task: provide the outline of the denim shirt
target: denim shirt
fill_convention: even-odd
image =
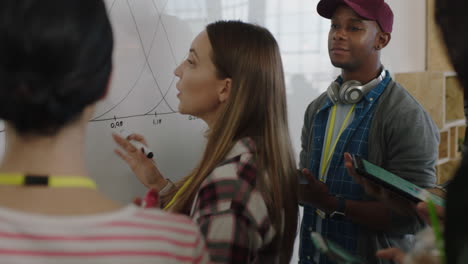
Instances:
[[[380,96],[378,101],[374,103],[367,140],[367,156],[369,161],[423,188],[430,188],[434,186],[436,179],[436,172],[435,167],[438,156],[439,130],[430,116],[418,102],[400,85],[391,80]],[[412,240],[411,235],[422,229],[425,225],[415,216],[403,216],[391,211],[391,222],[390,229],[385,232],[376,232],[363,226],[359,227],[356,252],[361,257],[369,264],[384,264],[393,262],[376,258],[375,254],[377,250],[390,247],[398,247],[404,250],[410,248]],[[314,142],[315,134],[314,126],[318,111],[324,107],[328,99],[327,93],[323,93],[309,105],[305,113],[301,139],[300,168],[312,167],[312,157],[315,147],[321,148],[323,144]],[[312,249],[309,232],[313,230],[313,223],[304,216],[301,235],[300,254],[302,258],[301,263],[312,263],[313,255],[310,255],[311,260],[306,259]],[[373,198],[363,194],[362,200],[374,200]],[[337,149],[337,158],[342,157],[342,151]],[[347,151],[348,145],[344,144],[342,148]],[[344,228],[341,224],[338,228]],[[324,113],[325,118],[329,117]]]
[[[369,130],[375,106],[380,96],[388,85],[391,79],[390,74],[387,72],[385,77],[375,88],[368,92],[356,106],[353,120],[350,124],[343,132],[339,138],[331,159],[326,179],[326,183],[329,189],[330,194],[335,195],[340,195],[346,199],[355,200],[362,200],[364,193],[363,189],[359,184],[355,183],[344,167],[344,163],[343,156],[344,152],[355,154],[367,159],[368,151],[368,138]],[[359,227],[348,220],[321,219],[316,212],[316,208],[305,206],[303,220],[301,230],[301,240],[300,255],[306,264],[313,259],[316,253],[315,249],[310,238],[310,231],[320,232],[324,237],[332,240],[353,254],[356,254],[357,240]],[[325,133],[331,108],[334,104],[328,97],[324,104],[317,112],[311,129],[313,130],[313,140],[310,163],[308,167],[314,176],[318,176],[325,137]],[[320,263],[329,263],[325,255],[320,255]],[[317,229],[317,223],[322,227]]]

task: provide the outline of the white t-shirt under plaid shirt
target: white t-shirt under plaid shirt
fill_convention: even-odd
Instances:
[[[130,205],[114,212],[85,216],[50,216],[26,213],[0,208],[0,263],[13,264],[57,263],[64,264],[84,264],[91,263],[95,264],[112,263],[146,264],[153,263],[209,263],[209,257],[202,237],[197,226],[188,218],[154,209],[143,209]]]

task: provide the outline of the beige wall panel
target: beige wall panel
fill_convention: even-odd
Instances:
[[[444,74],[441,72],[435,72],[431,73],[427,72],[421,72],[419,73],[406,73],[396,74],[395,77],[396,81],[402,84],[418,101],[426,109],[440,129],[442,129],[444,125],[444,88]]]

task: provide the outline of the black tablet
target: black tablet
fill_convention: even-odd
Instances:
[[[367,178],[375,183],[393,191],[398,194],[416,203],[430,199],[437,205],[443,207],[445,203],[444,199],[438,196],[433,194],[422,188],[402,178],[397,176],[390,172],[384,169],[373,164],[366,160],[359,157],[360,156],[353,155],[353,164],[357,172],[362,176]]]

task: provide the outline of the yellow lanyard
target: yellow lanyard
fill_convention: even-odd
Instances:
[[[170,201],[164,208],[166,211],[175,203],[180,196],[188,187],[192,181],[192,178],[190,178],[190,179],[186,181],[182,187],[178,190],[174,196]]]
[[[331,145],[331,141],[335,123],[337,107],[335,104],[332,109],[331,117],[325,144],[324,154],[321,163],[321,170],[320,181],[325,182],[325,174],[326,170],[329,165],[335,149],[338,141],[346,126],[352,113],[354,110],[356,105],[354,104],[348,112],[344,120],[336,138],[332,146]]]
[[[66,176],[62,177],[54,176],[30,176],[21,174],[5,173],[0,173],[0,185],[5,185],[28,186],[37,186],[60,187],[82,187],[95,189],[97,188],[95,182],[91,179],[87,177],[79,176]]]

